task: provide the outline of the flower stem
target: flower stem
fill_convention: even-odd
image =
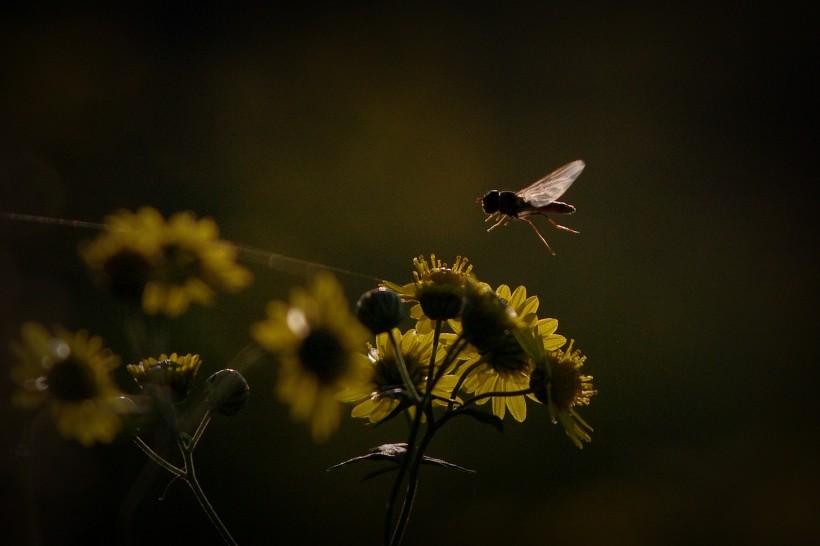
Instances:
[[[152,461],[175,476],[185,481],[191,489],[194,495],[211,522],[220,534],[225,543],[233,546],[237,544],[207,498],[197,478],[193,458],[193,454],[196,447],[211,419],[211,411],[206,411],[192,438],[177,432],[177,444],[183,458],[183,464],[182,468],[177,467],[158,454],[139,437],[135,435],[133,441]]]
[[[426,392],[431,392],[437,377],[434,377],[435,373],[435,364],[438,351],[438,347],[442,326],[442,320],[436,320],[435,323],[434,336],[432,342],[432,350],[428,370],[426,384]]]
[[[182,450],[185,463],[186,474],[183,478],[189,486],[211,522],[220,534],[226,544],[234,546],[237,544],[207,498],[196,476],[193,460],[193,441],[190,447]]]
[[[391,525],[394,510],[399,489],[403,481],[409,467],[410,461],[415,451],[415,444],[419,429],[423,412],[421,411],[416,411],[410,427],[407,444],[407,452],[402,460],[392,487],[386,510],[385,531],[384,539],[386,544],[392,544],[392,538],[394,534]]]
[[[452,410],[453,404],[452,400],[455,399],[456,393],[458,393],[462,386],[464,382],[471,373],[485,362],[485,358],[482,356],[481,358],[471,365],[465,370],[459,373],[460,376],[450,396],[451,400],[448,404],[447,409],[448,414]]]
[[[413,505],[418,486],[420,465],[426,449],[438,427],[430,426],[417,447],[411,453],[408,446],[409,473],[407,489],[400,513],[394,529],[389,541],[389,546],[398,546],[403,538]]]
[[[415,403],[421,402],[421,398],[413,383],[406,366],[404,359],[393,332],[392,330],[388,336],[396,356],[400,373],[405,386],[412,395]]]
[[[139,437],[134,435],[133,442],[155,463],[176,476],[181,478],[185,478],[185,470],[175,466],[158,454]]]

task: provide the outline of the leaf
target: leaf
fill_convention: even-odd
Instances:
[[[393,444],[385,444],[369,449],[367,453],[347,460],[330,467],[326,470],[329,471],[356,462],[365,460],[384,461],[389,461],[393,463],[397,466],[402,462],[407,453],[407,443],[395,443]],[[474,470],[451,463],[444,460],[427,456],[423,456],[421,460],[422,464],[432,465],[468,473],[475,473]],[[396,469],[396,467],[386,467],[366,474],[361,481],[365,481],[379,475]]]
[[[355,462],[366,460],[386,460],[398,463],[402,461],[407,451],[407,443],[396,443],[394,444],[385,444],[369,449],[367,453],[344,461],[328,468],[327,471]]]

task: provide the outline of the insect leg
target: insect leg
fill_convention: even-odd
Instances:
[[[558,224],[553,220],[551,218],[547,217],[548,221],[555,227],[558,229],[566,231],[577,234],[579,234],[579,232],[575,230],[562,225]]]
[[[533,229],[540,239],[545,245],[552,255],[555,256],[556,254],[552,249],[543,236],[537,228],[532,222],[532,221],[527,218],[523,217],[518,218],[528,223]]]
[[[489,232],[498,227],[502,225],[506,225],[510,221],[512,217],[504,215],[495,223],[495,224],[488,229],[487,228],[487,232]]]

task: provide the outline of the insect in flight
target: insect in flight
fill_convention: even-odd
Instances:
[[[576,211],[575,206],[556,200],[562,196],[581,173],[585,166],[583,160],[575,160],[561,167],[518,192],[492,190],[476,200],[488,215],[484,222],[493,221],[497,222],[486,231],[491,231],[497,227],[508,224],[512,220],[523,220],[530,225],[550,252],[555,256],[555,253],[535,225],[528,217],[537,214],[544,215],[551,224],[558,229],[574,233],[579,232],[559,224],[546,215],[553,214],[570,214]]]

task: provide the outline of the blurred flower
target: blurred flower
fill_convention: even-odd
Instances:
[[[58,327],[53,333],[39,323],[27,322],[21,328],[22,343],[12,342],[11,349],[19,361],[19,365],[11,369],[12,377],[20,387],[13,399],[18,406],[32,408],[45,404],[49,406],[59,432],[66,438],[73,438],[85,446],[91,446],[96,442],[109,443],[114,440],[122,425],[120,416],[124,401],[121,397],[123,393],[117,388],[111,376],[111,371],[119,365],[119,358],[103,346],[103,340],[82,330],[73,333]]]
[[[588,405],[592,396],[598,393],[592,386],[592,376],[582,375],[580,370],[586,359],[579,350],[573,350],[573,339],[565,351],[558,349],[546,352],[543,359],[538,362],[531,378],[531,387],[536,398],[546,405],[553,421],[561,424],[565,432],[577,447],[582,448],[582,441],[591,442],[589,434],[593,429],[575,412],[574,405]]]
[[[385,281],[383,285],[397,292],[405,301],[415,301],[419,303],[411,309],[411,317],[417,319],[416,330],[423,334],[433,330],[432,320],[447,320],[452,321],[458,318],[464,306],[467,280],[474,278],[472,274],[472,266],[468,259],[458,256],[452,268],[431,255],[429,264],[423,256],[414,259],[414,282],[403,285],[399,285]]]
[[[167,222],[155,208],[143,207],[135,213],[121,211],[106,218],[107,231],[95,240],[81,247],[80,253],[91,270],[101,272],[113,294],[126,300],[141,301],[143,309],[148,314],[163,313],[176,318],[186,311],[191,303],[211,304],[217,290],[235,292],[247,286],[252,280],[251,274],[236,263],[236,248],[229,243],[218,239],[218,227],[210,217],[199,220],[190,212],[175,213]]]
[[[346,385],[344,389],[336,395],[337,399],[344,402],[361,402],[353,408],[351,415],[358,418],[366,418],[372,423],[379,422],[390,414],[408,394],[400,372],[396,352],[390,340],[389,335],[400,336],[398,345],[409,375],[417,391],[423,394],[427,389],[427,377],[433,349],[433,332],[421,334],[414,330],[409,330],[401,335],[397,329],[390,333],[383,333],[376,336],[376,348],[370,347],[369,360],[359,364],[364,370],[357,376],[361,381]],[[443,375],[435,384],[432,391],[433,395],[443,398],[449,398],[457,380],[455,375]],[[436,357],[436,370],[446,354],[445,342],[438,345]],[[416,407],[408,407],[410,414],[414,413]]]
[[[159,212],[152,208],[145,207],[135,213],[125,210],[107,216],[105,220],[107,230],[93,241],[82,244],[79,250],[80,255],[87,265],[93,272],[101,274],[106,286],[114,296],[127,301],[138,303],[142,301],[144,290],[152,271],[162,259],[162,233],[165,223]]]
[[[163,354],[157,359],[150,357],[135,364],[128,365],[127,370],[134,378],[140,387],[148,394],[154,398],[169,400],[176,403],[182,401],[186,398],[201,364],[200,356],[189,354],[182,356],[173,353],[169,356]]]
[[[309,289],[295,289],[291,294],[290,303],[272,302],[267,306],[267,318],[253,325],[250,333],[259,345],[280,359],[280,374],[276,391],[281,400],[290,405],[293,419],[309,423],[314,441],[324,441],[336,430],[340,422],[341,406],[334,396],[344,384],[355,383],[362,364],[368,358],[359,351],[364,348],[369,335],[367,331],[350,312],[341,287],[334,277],[328,274],[320,274],[315,277]]]

